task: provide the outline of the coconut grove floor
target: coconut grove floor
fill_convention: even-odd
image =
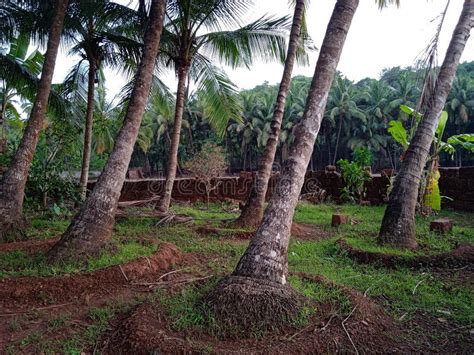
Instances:
[[[413,252],[379,247],[375,241],[383,213],[383,207],[340,205],[314,205],[300,203],[295,216],[289,253],[290,283],[311,301],[299,318],[283,332],[229,337],[221,334],[211,315],[201,308],[199,300],[221,277],[231,272],[245,248],[253,231],[228,227],[223,221],[237,216],[238,208],[229,204],[212,204],[208,210],[205,205],[178,204],[172,208],[177,213],[195,217],[191,222],[157,225],[157,219],[135,217],[117,220],[113,243],[103,254],[84,263],[48,266],[43,255],[67,227],[68,220],[54,220],[38,215],[33,216],[29,234],[31,240],[0,245],[0,353],[62,352],[71,354],[132,352],[145,354],[155,350],[166,353],[187,352],[266,352],[295,353],[347,351],[352,352],[384,351],[393,352],[433,352],[470,353],[474,348],[474,307],[473,266],[470,245],[474,244],[474,214],[444,211],[440,215],[453,219],[455,225],[452,234],[440,235],[429,231],[429,222],[436,217],[417,218],[419,250]],[[419,266],[415,263],[386,265],[375,260],[365,263],[355,259],[341,245],[342,238],[345,245],[365,253],[381,253],[409,260],[452,252],[461,245],[469,251],[458,265],[428,264]],[[331,216],[335,211],[349,214],[352,222],[336,229],[331,227]]]

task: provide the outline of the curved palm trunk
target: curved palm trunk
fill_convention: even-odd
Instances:
[[[286,60],[282,80],[280,84],[277,100],[271,123],[271,131],[263,154],[258,163],[259,167],[256,176],[256,180],[252,188],[249,196],[240,216],[235,223],[248,226],[257,226],[261,221],[263,216],[265,199],[266,194],[278,143],[285,106],[286,99],[291,83],[291,76],[293,69],[297,52],[300,33],[305,4],[305,0],[297,0],[295,7],[293,20]]]
[[[335,148],[334,152],[334,156],[332,164],[335,165],[336,165],[338,150],[342,128],[343,120],[343,119],[341,114],[339,117],[339,124],[338,131],[337,135]]]
[[[68,0],[57,0],[55,4],[55,13],[49,34],[46,53],[40,80],[39,81],[37,93],[30,116],[21,141],[13,160],[8,170],[4,175],[0,185],[0,241],[23,238],[26,225],[22,211],[25,187],[29,170],[38,141],[48,103],[59,44],[65,16],[68,4]]]
[[[359,0],[338,0],[328,26],[310,88],[302,121],[295,128],[295,139],[291,147],[289,158],[285,162],[275,191],[264,214],[263,221],[237,266],[232,275],[219,284],[208,297],[208,302],[218,318],[230,317],[234,323],[238,322],[237,315],[256,323],[266,323],[265,315],[272,318],[270,322],[278,322],[278,318],[288,316],[287,310],[294,300],[288,297],[295,297],[288,290],[287,280],[288,272],[288,248],[293,215],[304,180],[305,174],[323,116],[328,94],[351,22],[358,5]]]
[[[5,154],[7,149],[7,143],[5,131],[4,113],[5,109],[4,107],[5,105],[5,98],[3,98],[2,102],[0,105],[0,152],[1,154]],[[2,166],[0,166],[0,171],[1,173]]]
[[[166,0],[152,0],[149,22],[144,41],[144,50],[134,85],[124,122],[116,139],[113,150],[101,175],[93,190],[72,222],[61,238],[48,253],[48,258],[51,262],[67,259],[74,259],[93,254],[109,241],[111,237],[115,214],[126,173],[131,157],[150,90],[156,57],[158,52],[163,23]]]
[[[83,201],[86,197],[87,187],[89,171],[91,152],[92,146],[92,139],[93,117],[95,106],[95,84],[96,70],[97,70],[95,61],[89,59],[88,87],[87,107],[86,114],[86,118],[84,136],[84,143],[82,165],[80,180],[80,195]]]
[[[186,84],[189,70],[189,66],[180,66],[178,69],[178,82],[175,112],[173,132],[171,139],[170,149],[167,168],[167,174],[162,197],[158,203],[157,208],[160,211],[164,213],[168,212],[170,205],[173,186],[176,176],[176,172],[178,165],[178,151],[180,140],[180,136],[185,102],[186,88]]]
[[[429,152],[437,125],[456,74],[458,64],[474,23],[474,0],[466,0],[457,25],[455,29],[437,80],[435,90],[423,119],[420,123],[405,155],[400,170],[395,179],[394,185],[382,223],[378,240],[383,243],[402,247],[415,248],[417,244],[415,237],[415,212],[420,180]]]

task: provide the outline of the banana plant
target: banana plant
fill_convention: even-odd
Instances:
[[[439,169],[439,155],[443,152],[453,156],[457,147],[474,152],[474,133],[469,133],[451,136],[446,141],[442,141],[448,118],[448,112],[442,111],[436,131],[431,155],[429,161],[429,166],[425,173],[421,183],[420,196],[422,196],[421,202],[422,206],[427,207],[432,210],[437,211],[441,210],[441,197],[438,183],[440,176]],[[400,107],[401,111],[409,116],[412,120],[411,129],[407,130],[404,126],[402,121],[396,120],[390,121],[388,131],[394,140],[402,146],[404,153],[407,149],[419,123],[423,118],[422,114],[407,106],[401,105]]]

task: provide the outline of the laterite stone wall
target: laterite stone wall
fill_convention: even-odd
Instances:
[[[474,211],[474,167],[464,167],[460,168],[440,168],[441,178],[439,183],[442,195],[450,198],[443,198],[443,206],[466,211]],[[239,176],[223,177],[218,179],[219,183],[217,188],[210,195],[212,200],[224,200],[228,199],[239,200],[245,200],[253,183],[254,176],[253,172],[241,172]],[[310,193],[320,188],[325,189],[327,197],[336,202],[340,202],[340,192],[344,184],[340,174],[335,171],[309,171],[306,175],[302,193]],[[121,201],[144,200],[161,194],[164,184],[164,179],[137,179],[133,180],[126,180],[122,192]],[[192,177],[181,177],[176,180],[173,188],[172,197],[177,200],[193,201],[206,199],[206,191],[204,185]],[[391,171],[385,171],[380,174],[373,174],[372,179],[366,186],[367,191],[366,198],[372,204],[381,204],[386,202],[387,189],[390,184]],[[273,175],[270,181],[266,199],[273,193],[278,175]],[[94,182],[90,182],[89,188],[93,187]]]

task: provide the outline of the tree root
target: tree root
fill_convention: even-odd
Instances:
[[[11,242],[18,241],[27,240],[27,236],[26,231],[28,224],[24,216],[14,219],[9,219],[7,220],[2,217],[2,220],[0,220],[0,242]]]
[[[226,335],[243,335],[247,336],[257,333],[282,330],[292,326],[299,315],[304,303],[303,297],[297,293],[288,285],[282,285],[264,280],[231,275],[222,280],[203,300],[204,305],[214,317],[219,330]]]

